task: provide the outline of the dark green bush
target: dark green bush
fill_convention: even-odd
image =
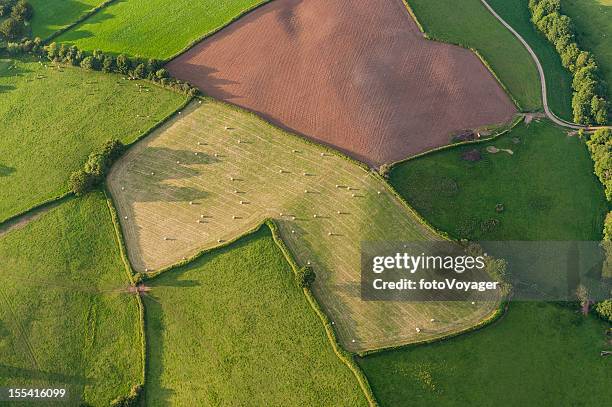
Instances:
[[[73,173],[70,178],[70,189],[77,195],[82,195],[92,190],[103,181],[111,166],[123,152],[126,147],[119,140],[113,139],[108,141],[97,150],[90,154],[84,166],[84,168]]]
[[[97,182],[95,176],[82,169],[72,173],[69,180],[69,185],[72,192],[79,196],[83,195],[91,191],[95,186]]]
[[[0,23],[0,35],[8,40],[14,40],[20,37],[24,33],[25,29],[23,22],[17,20],[11,17],[6,19]]]
[[[32,19],[34,11],[32,6],[28,2],[24,0],[20,0],[11,8],[11,17],[19,21],[29,21]]]
[[[300,288],[305,288],[310,287],[313,282],[314,282],[316,278],[316,274],[311,267],[306,266],[298,270],[296,274],[296,282]]]

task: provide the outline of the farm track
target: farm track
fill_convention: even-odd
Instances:
[[[250,110],[276,125],[333,147],[372,166],[395,161],[448,144],[454,131],[508,122],[517,110],[496,79],[475,54],[465,48],[425,39],[401,0],[350,0],[343,2],[336,0],[277,0],[261,7],[193,47],[167,65],[174,76],[192,82],[208,95]]]
[[[536,65],[539,74],[541,85],[541,91],[543,104],[546,116],[550,120],[554,123],[560,126],[576,130],[582,129],[589,130],[595,130],[605,128],[612,128],[612,126],[590,126],[582,125],[566,121],[556,116],[549,107],[548,102],[547,85],[544,70],[536,54],[524,38],[491,7],[486,0],[481,0],[482,3],[488,11],[518,39],[527,50]]]
[[[385,304],[360,301],[360,241],[424,241],[441,239],[399,201],[384,182],[364,168],[323,148],[285,133],[253,115],[217,102],[206,101],[200,106],[195,102],[164,126],[134,146],[112,169],[108,179],[108,185],[118,211],[131,262],[137,271],[154,271],[191,257],[202,250],[214,248],[243,234],[269,217],[275,221],[283,238],[300,265],[311,264],[319,276],[313,290],[333,322],[345,348],[354,351],[390,346],[441,336],[470,327],[488,316],[496,308],[494,303],[483,303],[475,307],[468,304],[416,303],[393,303]],[[415,333],[415,327],[421,327],[421,333]],[[430,323],[431,317],[440,322]]]

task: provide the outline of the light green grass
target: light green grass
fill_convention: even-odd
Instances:
[[[36,62],[0,59],[0,190],[2,194],[0,201],[0,221],[25,210],[43,201],[62,194],[68,190],[67,182],[71,172],[82,166],[91,151],[110,138],[117,138],[127,143],[132,141],[153,125],[171,113],[186,100],[184,96],[144,83],[146,90],[140,92],[135,82],[122,80],[121,76],[83,71],[79,68],[50,68]]]
[[[201,105],[195,102],[163,127],[138,143],[116,163],[109,174],[108,183],[119,213],[131,260],[137,271],[157,270],[244,234],[268,217],[278,221],[280,234],[302,267],[310,263],[318,276],[314,289],[317,299],[335,324],[340,341],[348,350],[355,351],[436,337],[472,326],[488,316],[495,308],[495,304],[482,302],[475,307],[468,302],[459,303],[364,302],[360,296],[360,245],[362,241],[425,241],[439,238],[396,198],[383,181],[368,170],[323,148],[280,130],[252,114],[212,100],[205,100]],[[414,327],[423,327],[423,332],[417,333]]]
[[[85,401],[97,406],[105,405],[118,396],[127,393],[131,386],[140,382],[142,370],[138,305],[134,297],[122,292],[129,284],[125,268],[119,256],[119,251],[105,198],[102,193],[95,193],[84,198],[71,200],[41,216],[22,229],[9,232],[0,241],[0,386],[35,387],[67,387],[74,397],[83,396]]]
[[[593,165],[584,143],[576,137],[568,137],[565,132],[544,120],[540,123],[533,122],[528,126],[521,124],[508,134],[490,142],[448,149],[405,162],[392,170],[390,180],[393,186],[432,224],[458,238],[489,240],[599,240],[607,207],[602,188],[593,173]],[[475,162],[462,161],[462,153],[474,149],[481,151],[483,160]],[[484,233],[480,224],[488,219],[498,219],[501,223],[494,231]],[[488,146],[511,149],[515,154],[511,155],[503,151],[493,155],[484,150]],[[498,214],[495,208],[498,203],[504,204],[504,211]],[[520,140],[518,144],[513,143],[513,138]]]
[[[152,290],[145,298],[150,359],[146,390],[148,406],[182,405],[207,405],[230,406],[246,405],[275,406],[363,406],[368,404],[353,373],[334,353],[322,323],[295,282],[293,272],[274,240],[268,227],[263,226],[260,230],[225,248],[207,254],[189,265],[168,272],[147,283]]]
[[[104,2],[104,0],[28,0],[34,9],[34,16],[31,22],[32,37],[40,37],[44,39],[58,30],[67,26],[72,23],[92,9]]]
[[[100,49],[107,52],[162,59],[168,59],[201,37],[225,25],[246,10],[266,0],[202,0],[198,1],[184,0],[127,0],[116,2],[59,37],[56,41],[75,44],[82,49],[89,50]]]
[[[599,357],[600,350],[611,350],[612,346],[606,343],[604,332],[610,325],[591,317],[583,317],[574,310],[550,304],[513,303],[503,319],[485,329],[446,341],[368,356],[359,362],[368,377],[378,400],[383,407],[406,406],[455,406],[462,405],[483,406],[487,405],[506,406],[595,406],[605,404],[612,396],[610,381],[612,365],[607,358]]]
[[[547,85],[548,102],[553,112],[558,116],[569,121],[573,120],[573,116],[571,104],[572,94],[572,78],[570,73],[562,66],[560,57],[554,47],[534,26],[530,19],[531,15],[528,6],[529,0],[487,0],[490,6],[527,41],[538,57],[545,73]]]
[[[486,61],[523,110],[530,111],[542,109],[539,77],[535,65],[526,49],[522,45],[508,30],[489,13],[479,0],[463,0],[459,2],[452,0],[407,0],[428,35],[434,39],[476,49]]]
[[[608,101],[612,101],[612,0],[564,0],[561,2],[562,8],[562,13],[568,15],[572,20],[577,36],[577,41],[580,47],[593,52],[601,71],[602,76],[607,83],[607,97]]]

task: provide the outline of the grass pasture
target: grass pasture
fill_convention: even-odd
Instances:
[[[146,392],[148,406],[178,405],[365,406],[367,402],[354,374],[335,354],[320,320],[310,306],[302,290],[295,284],[292,269],[277,246],[268,228],[264,226],[259,230],[227,247],[207,254],[186,266],[165,273],[146,283],[152,290],[144,297],[147,318],[149,366]]]
[[[79,396],[92,405],[102,406],[119,396],[128,393],[130,388],[142,380],[141,344],[138,306],[135,298],[123,292],[129,284],[125,268],[121,260],[114,230],[105,198],[102,193],[95,193],[83,198],[70,200],[42,215],[21,229],[10,232],[0,238],[0,329],[0,386],[35,387],[67,387],[74,398],[72,406]]]
[[[318,276],[313,289],[320,303],[335,324],[340,340],[347,349],[354,351],[436,337],[469,327],[491,314],[496,304],[380,302],[365,302],[360,300],[360,241],[417,241],[440,239],[399,201],[383,181],[366,169],[321,147],[289,134],[242,110],[207,99],[200,104],[194,102],[162,127],[130,149],[111,169],[108,184],[119,213],[132,264],[140,271],[155,271],[187,258],[204,249],[215,247],[245,233],[266,218],[272,218],[278,223],[281,235],[301,266],[310,263]],[[414,327],[422,327],[422,332],[417,334]],[[438,323],[429,323],[434,317]]]
[[[167,59],[173,56],[201,37],[225,25],[245,11],[265,1],[266,0],[203,0],[195,2],[190,0],[131,0],[115,2],[74,28],[58,37],[57,41],[75,44],[81,49],[90,50],[100,49],[106,52],[161,59]]]
[[[522,45],[509,31],[488,12],[480,0],[463,0],[459,2],[452,0],[407,0],[410,6],[427,34],[434,39],[476,49],[488,63],[494,72],[523,110],[528,111],[541,110],[542,106],[539,76],[535,65],[526,49]]]
[[[612,344],[606,342],[604,331],[611,326],[592,316],[585,318],[573,309],[545,303],[513,303],[503,319],[482,330],[457,337],[451,340],[371,355],[359,361],[380,404],[385,407],[406,406],[429,406],[485,405],[508,406],[590,406],[601,405],[612,397],[612,387],[609,383],[612,372],[612,363],[599,355],[601,350],[612,350]]]
[[[600,68],[602,76],[607,83],[607,97],[608,101],[612,100],[612,0],[562,0],[562,12],[570,17],[576,30],[578,44],[582,48],[591,51],[594,55]]]
[[[32,37],[37,37],[46,38],[57,31],[69,25],[88,12],[103,3],[105,0],[30,0],[29,3],[34,7],[34,15],[31,24]]]
[[[67,182],[71,172],[81,167],[90,152],[110,138],[117,138],[128,144],[156,123],[170,114],[185,100],[185,96],[168,91],[143,82],[144,89],[140,92],[135,82],[122,80],[121,76],[85,71],[79,68],[46,66],[36,61],[0,59],[0,118],[2,133],[0,140],[0,188],[2,195],[0,202],[0,221],[67,191]]]
[[[562,130],[546,121],[518,125],[510,132],[493,141],[447,149],[407,161],[393,168],[390,175],[390,182],[405,199],[432,224],[458,238],[481,240],[600,240],[604,216],[607,212],[607,205],[600,183],[593,174],[593,164],[584,143],[576,137],[570,137]],[[483,159],[472,163],[461,158],[463,154],[475,149],[479,151]],[[491,155],[485,149],[490,146],[513,150],[513,156],[503,151]],[[482,225],[489,219],[498,219],[499,225],[491,230]],[[499,202],[505,206],[503,212],[497,213],[496,206]]]
[[[548,102],[553,112],[562,119],[573,121],[573,116],[571,104],[572,94],[572,78],[570,73],[562,66],[560,58],[555,48],[534,26],[530,19],[531,15],[528,6],[529,0],[487,0],[488,4],[508,23],[527,41],[538,57],[544,70],[547,84]]]

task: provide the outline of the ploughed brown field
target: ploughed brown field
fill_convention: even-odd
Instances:
[[[449,143],[453,131],[509,121],[515,112],[514,105],[489,71],[472,51],[459,47],[427,40],[422,35],[401,0],[276,0],[260,8],[202,42],[168,64],[171,73],[196,85],[207,94],[251,110],[280,126],[337,148],[360,160],[375,165],[399,160]]]

